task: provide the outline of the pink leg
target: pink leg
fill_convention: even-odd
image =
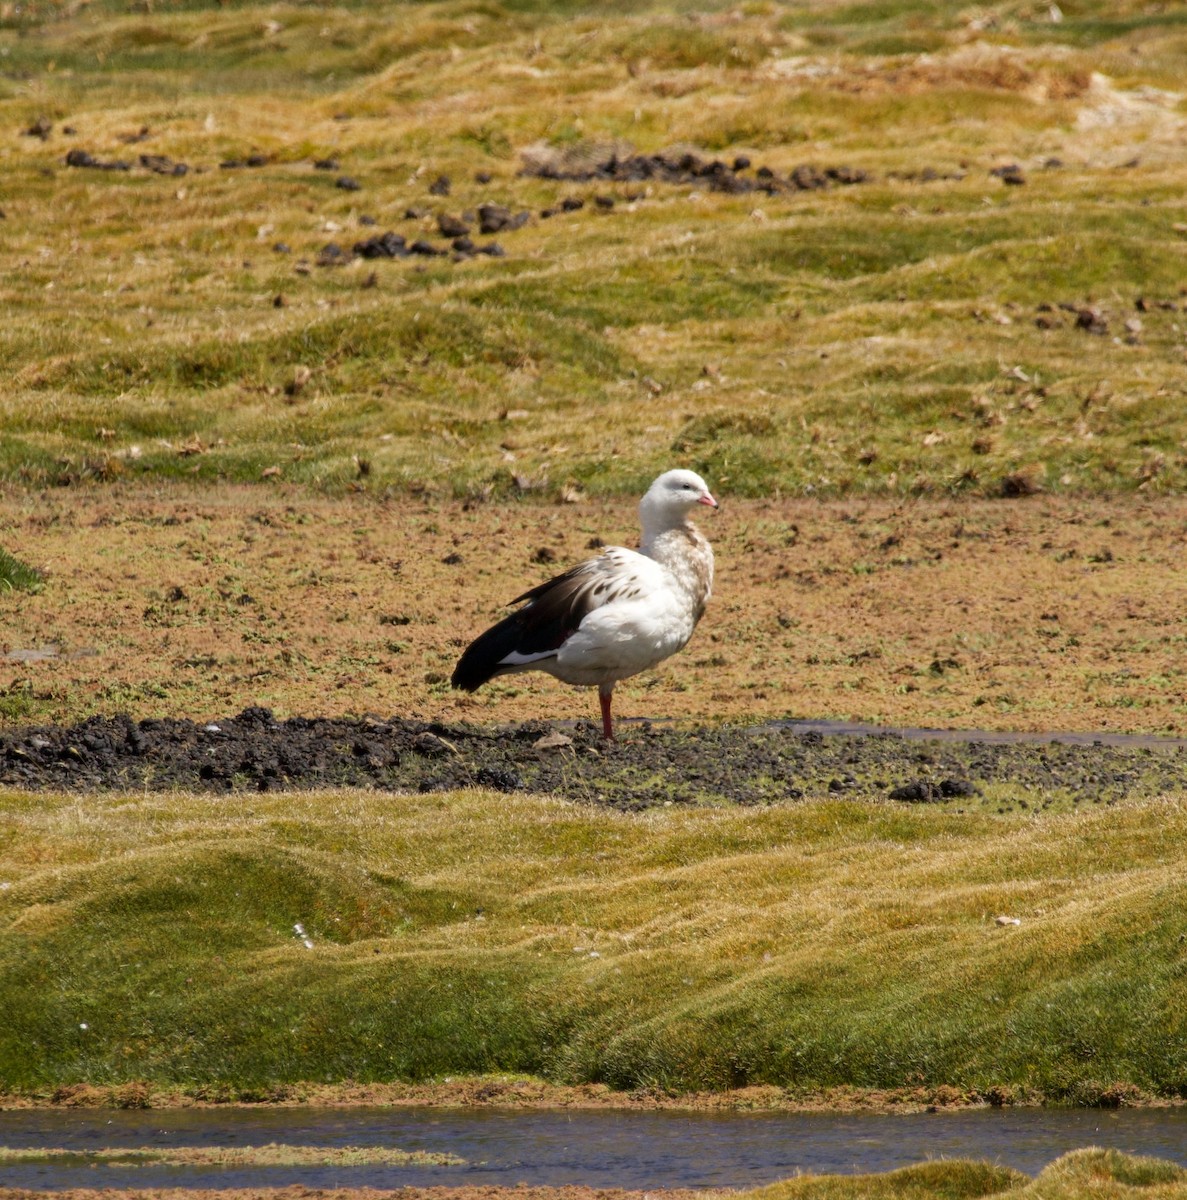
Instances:
[[[599,687],[599,698],[601,709],[603,728],[603,736],[605,740],[614,740],[613,724],[611,714],[611,701],[613,685]]]

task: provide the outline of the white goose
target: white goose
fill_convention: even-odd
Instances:
[[[688,517],[698,505],[718,508],[704,480],[689,470],[670,470],[657,478],[639,503],[642,537],[639,551],[614,546],[512,600],[525,605],[480,635],[464,652],[454,671],[451,685],[472,692],[495,676],[529,670],[543,670],[569,684],[598,687],[604,738],[614,739],[610,702],[615,683],[654,666],[686,646],[712,592],[713,549]]]

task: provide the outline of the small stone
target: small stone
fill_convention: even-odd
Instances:
[[[447,213],[440,213],[437,218],[438,228],[443,237],[456,238],[467,236],[470,232],[470,226],[458,218]]]
[[[552,731],[536,740],[533,744],[533,748],[539,750],[561,749],[573,745],[573,739],[557,731]]]

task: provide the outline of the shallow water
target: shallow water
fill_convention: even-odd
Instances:
[[[1155,749],[1177,749],[1187,747],[1187,739],[1167,736],[1084,731],[1043,732],[1023,731],[998,731],[975,729],[938,729],[919,727],[894,727],[833,720],[788,719],[769,722],[760,729],[779,729],[801,734],[864,736],[891,736],[915,740],[1003,745],[1056,744]]]
[[[584,1184],[599,1187],[753,1187],[801,1172],[826,1173],[881,1172],[932,1158],[979,1158],[1034,1173],[1066,1151],[1093,1145],[1165,1158],[1187,1166],[1187,1110],[971,1110],[908,1115],[724,1114],[604,1111],[533,1111],[366,1108],[362,1109],[211,1109],[166,1111],[0,1111],[0,1146],[93,1149],[107,1147],[293,1144],[331,1146],[385,1146],[452,1153],[466,1160],[466,1166],[234,1167],[104,1166],[49,1164],[0,1165],[0,1184],[33,1188],[100,1187],[239,1187],[301,1184],[311,1187],[442,1185]]]

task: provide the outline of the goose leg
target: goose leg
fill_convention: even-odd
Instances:
[[[605,740],[614,740],[613,724],[611,714],[611,700],[613,688],[613,684],[599,686],[599,698],[601,710],[603,727],[603,736]]]

